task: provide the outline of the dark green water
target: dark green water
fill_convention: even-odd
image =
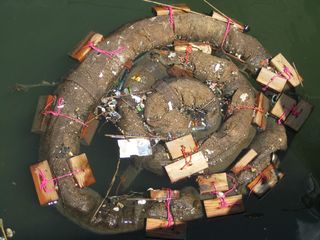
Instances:
[[[43,80],[58,81],[76,64],[66,55],[89,30],[95,30],[106,35],[125,23],[151,15],[150,4],[135,0],[17,0],[0,0],[0,9],[1,50],[0,59],[1,80],[0,97],[1,102],[0,175],[0,217],[4,218],[5,225],[13,227],[16,231],[15,239],[144,239],[143,232],[114,236],[99,236],[86,231],[62,217],[53,207],[39,207],[28,166],[37,161],[38,153],[39,136],[30,133],[31,126],[38,95],[48,93],[53,89],[45,88],[32,90],[26,93],[15,93],[9,88],[17,82],[25,84],[37,83]],[[189,225],[188,239],[231,239],[238,237],[245,239],[320,239],[319,232],[320,226],[308,211],[288,212],[282,211],[283,208],[295,208],[299,203],[299,199],[305,190],[305,182],[308,172],[312,171],[315,175],[320,176],[320,167],[318,153],[320,145],[319,81],[320,5],[319,0],[244,0],[240,1],[230,0],[216,0],[214,4],[228,14],[239,20],[250,24],[252,29],[251,33],[258,38],[271,53],[275,54],[281,51],[289,60],[294,60],[305,80],[304,87],[299,89],[300,94],[308,96],[315,109],[312,115],[302,129],[294,138],[288,151],[282,157],[282,168],[286,173],[284,180],[269,194],[261,200],[252,198],[247,203],[247,211],[253,213],[264,213],[263,217],[252,219],[241,215],[211,220],[202,220],[194,222]],[[112,176],[117,160],[116,142],[107,141],[101,132],[90,147],[82,150],[87,152],[98,182],[94,187],[103,194]],[[143,173],[134,184],[132,190],[143,191],[149,187],[161,186],[164,181],[148,173]],[[209,9],[201,0],[184,0],[196,11],[209,12]]]

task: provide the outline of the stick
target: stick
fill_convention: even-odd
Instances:
[[[174,9],[180,10],[188,13],[193,13],[195,14],[210,17],[206,15],[201,13],[190,10],[188,10],[175,6],[163,3],[150,0],[142,0],[145,2],[153,3],[159,5],[173,8]]]
[[[6,234],[4,230],[3,224],[3,220],[4,219],[0,218],[0,227],[2,231],[2,233],[5,239],[8,240]]]
[[[120,164],[120,159],[119,157],[117,164],[116,170],[114,174],[111,182],[108,189],[106,194],[102,201],[101,202],[99,206],[96,210],[94,214],[91,219],[91,223],[94,220],[96,215],[100,209],[104,202],[107,198],[112,188],[116,178],[116,176],[118,172]]]
[[[154,139],[164,140],[167,140],[167,138],[155,136],[142,136],[126,135],[119,135],[109,134],[105,134],[106,137],[114,138],[119,139],[123,139],[138,138]]]
[[[305,87],[303,85],[302,78],[298,71],[294,62],[293,61],[293,66],[298,76],[299,81],[300,81],[302,87]]]

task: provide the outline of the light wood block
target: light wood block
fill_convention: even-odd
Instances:
[[[158,189],[156,190],[151,190],[150,193],[150,198],[155,200],[162,201],[166,200],[167,199],[168,191],[166,189],[162,190]],[[173,190],[172,193],[172,199],[179,199],[180,197],[180,191],[176,190]]]
[[[166,166],[165,165],[165,169],[172,183],[176,182],[177,181],[186,177],[188,177],[195,173],[199,172],[209,167],[206,159],[202,153],[203,152],[198,152],[194,154],[193,153],[191,160],[192,161],[192,165],[184,167],[185,165],[185,160],[184,158]],[[191,159],[188,156],[187,160]]]
[[[286,77],[292,86],[297,87],[300,83],[301,85],[302,80],[301,76],[298,75],[296,71],[293,67],[281,53],[280,53],[274,57],[271,61],[270,64],[273,66]],[[290,74],[289,75],[287,74],[283,71],[285,66],[290,70]]]
[[[290,114],[287,118],[285,122],[285,124],[296,131],[300,131],[299,130],[303,124],[307,119],[311,113],[313,108],[313,106],[309,103],[304,100],[300,100],[302,101],[299,101],[295,108],[295,110],[298,114],[297,116],[293,114]]]
[[[85,145],[90,145],[94,136],[99,125],[99,120],[97,119],[95,119],[95,115],[92,113],[90,113],[86,122],[90,121],[88,125],[89,126],[83,126],[82,130],[81,131],[81,137],[82,141],[81,142]]]
[[[46,180],[51,180],[53,177],[47,160],[31,165],[30,168],[34,184],[36,190],[40,205],[45,205],[51,202],[56,201],[59,199],[58,193],[57,192],[53,181],[48,181],[46,185],[43,189],[40,188],[41,184],[44,179],[41,179],[40,175],[40,171],[43,173]]]
[[[181,3],[183,4],[176,4],[172,5],[181,9],[179,9],[173,8],[173,14],[179,14],[183,13],[190,12],[191,9],[185,4]],[[168,15],[169,13],[169,11],[167,7],[165,6],[156,6],[152,8],[155,13],[157,16]]]
[[[87,34],[87,35],[77,46],[70,55],[72,58],[80,62],[82,62],[85,58],[87,54],[91,51],[91,49],[88,45],[89,42],[92,42],[94,46],[95,45],[96,45],[103,40],[103,35],[92,31]]]
[[[204,204],[206,215],[209,218],[213,217],[229,215],[244,212],[244,207],[242,197],[242,195],[234,195],[236,196],[225,197],[225,202],[230,206],[225,207],[221,207],[221,203],[219,199],[218,198],[214,199],[204,200]]]
[[[285,175],[282,173],[278,174],[276,170],[272,164],[269,165],[269,166],[262,171],[261,175],[257,176],[252,182],[248,184],[248,188],[258,196],[260,197],[265,194],[268,190],[272,189],[278,182],[279,178],[281,178]]]
[[[183,156],[181,149],[182,144],[186,148],[186,152],[191,152],[196,148],[196,144],[191,134],[187,135],[169,142],[166,142],[166,145],[173,160],[182,156]]]
[[[296,105],[296,100],[284,94],[282,94],[271,111],[272,112],[270,113],[279,118],[282,117],[283,122],[286,118],[287,118],[290,113],[291,109]]]
[[[215,20],[221,21],[226,23],[228,22],[227,18],[220,14],[214,11],[212,15],[212,18],[217,19]],[[233,24],[239,31],[243,32],[244,28],[245,27],[235,22],[232,22],[232,26]]]
[[[212,53],[212,49],[210,45],[211,44],[200,42],[190,42],[178,40],[175,40],[174,43],[174,51],[179,52],[186,52],[188,46],[191,45],[192,47],[192,51],[200,51],[207,54],[211,54]]]
[[[253,118],[253,122],[252,123],[260,128],[260,129],[265,130],[267,125],[267,121],[266,114],[269,110],[269,101],[267,97],[261,92],[260,91],[257,95],[256,102],[256,107],[263,110],[263,112],[259,111],[255,111],[255,114]]]
[[[77,183],[80,188],[83,188],[91,185],[96,182],[95,178],[93,175],[92,171],[85,153],[82,154],[71,158],[68,161],[69,166]]]
[[[229,188],[227,178],[227,174],[225,173],[218,173],[207,176],[203,176],[203,175],[198,176],[197,181],[199,185],[200,190],[200,194],[204,194],[214,192],[212,191],[220,192],[224,192],[228,190]]]
[[[179,221],[175,221],[174,226],[167,228],[168,221],[166,220],[159,219],[147,218],[146,223],[146,236],[149,237],[167,239],[186,239],[186,230],[187,226],[186,223]]]
[[[257,153],[254,149],[250,149],[234,166],[231,170],[234,174],[237,174],[243,170],[257,155]]]
[[[274,90],[278,92],[282,92],[284,88],[287,81],[288,80],[280,76],[277,76],[276,73],[275,73],[271,71],[266,68],[261,68],[261,70],[258,75],[256,80],[260,83],[267,86],[269,88]]]
[[[33,133],[41,134],[45,132],[47,128],[49,122],[50,116],[48,115],[46,116],[42,114],[44,110],[44,109],[47,105],[48,104],[54,100],[54,96],[50,95],[46,96],[39,96],[38,102],[36,110],[34,117],[32,126],[31,131]],[[53,105],[54,107],[54,102]]]

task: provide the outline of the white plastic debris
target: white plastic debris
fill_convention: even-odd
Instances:
[[[102,72],[99,74],[99,78],[102,78],[103,77],[103,73]]]
[[[172,111],[173,110],[173,106],[171,101],[168,102],[169,111]]]
[[[131,95],[132,99],[134,99],[134,100],[136,103],[140,103],[141,101],[141,97],[135,95]]]
[[[219,63],[217,64],[216,64],[214,68],[214,72],[216,72],[220,70],[221,66],[221,64]]]
[[[246,101],[249,96],[247,93],[244,93],[240,95],[240,98],[242,102]]]
[[[119,139],[118,142],[119,150],[120,154],[120,158],[128,158],[135,155],[138,156],[148,156],[152,155],[152,150],[150,142],[148,139],[140,138],[136,138],[134,139]]]
[[[140,199],[142,200],[138,200],[138,205],[145,205],[146,204],[146,200],[144,199]]]
[[[168,58],[172,58],[176,57],[176,53],[174,52],[170,52],[168,56]]]
[[[118,212],[120,209],[119,207],[114,207],[113,210],[114,211]]]

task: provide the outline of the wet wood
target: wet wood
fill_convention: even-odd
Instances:
[[[287,81],[288,80],[283,77],[279,76],[277,76],[277,74],[271,71],[266,68],[262,68],[256,80],[263,85],[267,85],[267,87],[276,91],[277,92],[282,92],[285,86]]]
[[[179,221],[175,221],[174,226],[173,226],[169,228],[167,226],[169,221],[160,219],[147,218],[146,223],[146,236],[149,237],[167,239],[186,239],[186,230],[187,226],[186,223]]]
[[[202,175],[198,176],[197,181],[199,185],[200,190],[200,194],[204,194],[214,192],[224,192],[228,190],[229,188],[227,178],[227,174],[225,173],[217,173],[215,174],[214,174],[206,176]]]
[[[80,62],[81,62],[85,59],[87,54],[91,51],[91,48],[88,46],[89,42],[92,42],[94,46],[96,45],[103,40],[103,35],[92,31],[87,34],[87,35],[77,46],[70,55],[72,58]]]
[[[50,116],[48,115],[43,115],[44,108],[52,101],[54,100],[54,96],[50,95],[46,96],[39,96],[36,111],[34,117],[32,126],[31,131],[32,133],[41,134],[45,132],[47,128],[49,122]]]
[[[295,107],[295,111],[299,114],[297,115],[292,115],[294,114],[289,115],[285,122],[285,124],[296,131],[299,131],[302,126],[309,116],[311,114],[313,107],[311,104],[304,100],[300,100],[296,106]]]
[[[40,176],[40,171],[43,173],[46,180],[51,180],[53,177],[47,160],[31,165],[30,168],[34,184],[36,190],[40,205],[45,205],[58,200],[59,198],[58,194],[55,188],[54,182],[52,181],[47,181],[45,188],[40,188],[41,184],[43,180]]]
[[[250,149],[234,166],[231,170],[234,174],[237,174],[243,170],[257,155],[257,153],[254,149]]]
[[[185,4],[181,3],[183,4],[176,4],[172,5],[175,6],[179,8],[180,9],[173,8],[173,14],[175,14],[179,13],[179,14],[183,13],[190,12],[191,9]],[[152,8],[156,15],[159,16],[163,15],[167,15],[169,14],[169,10],[167,6],[156,6]]]
[[[159,189],[155,190],[151,190],[150,193],[150,198],[158,201],[163,201],[167,199],[168,194],[168,190],[164,189]],[[172,193],[172,197],[170,198],[175,199],[179,199],[180,197],[180,191],[176,190],[173,190]]]
[[[253,124],[260,128],[261,130],[265,130],[267,125],[267,119],[266,114],[269,110],[269,99],[261,92],[260,91],[257,95],[256,102],[256,106],[257,108],[263,110],[261,111],[257,111],[256,109],[253,119]]]
[[[91,185],[96,182],[95,178],[92,171],[85,153],[82,154],[71,158],[68,161],[69,166],[77,183],[80,188],[83,188]]]
[[[259,197],[263,196],[266,192],[273,188],[284,175],[283,173],[278,174],[277,171],[271,163],[268,167],[263,170],[261,174],[256,177],[252,182],[247,185],[248,188]]]
[[[204,200],[204,204],[206,215],[209,218],[213,217],[222,216],[240,213],[244,212],[244,207],[242,197],[242,195],[234,195],[236,196],[225,197],[225,202],[229,205],[225,207],[221,207],[221,202],[218,198],[214,199]]]
[[[271,111],[272,112],[270,113],[279,118],[281,117],[283,121],[285,120],[290,113],[290,112],[294,107],[296,104],[296,100],[284,94],[282,94]]]
[[[187,135],[169,142],[166,142],[166,147],[167,147],[172,159],[175,159],[180,157],[183,156],[181,149],[181,146],[184,146],[186,150],[186,152],[191,152],[196,148],[196,144],[191,134],[190,134],[188,135]]]
[[[174,43],[174,51],[179,52],[186,52],[188,46],[192,46],[192,51],[200,51],[207,54],[211,54],[212,53],[212,49],[210,45],[211,44],[200,42],[190,42],[179,40],[175,40]]]
[[[166,166],[165,165],[165,169],[171,181],[171,183],[173,183],[186,177],[188,177],[195,173],[199,172],[209,167],[206,159],[202,153],[203,152],[198,152],[192,155],[191,156],[191,162],[192,162],[190,166],[185,166],[186,162],[184,158]],[[190,159],[190,157],[187,157],[188,162]]]
[[[99,125],[99,120],[97,119],[95,119],[95,115],[92,113],[90,113],[86,122],[88,122],[88,126],[83,126],[83,127],[81,131],[81,142],[85,145],[90,145],[95,134]]]
[[[280,52],[279,54],[274,57],[271,61],[270,64],[273,66],[286,77],[292,86],[297,87],[300,83],[301,85],[302,80],[301,76],[297,74],[296,70],[294,68]],[[290,73],[285,73],[284,71],[284,67],[286,67],[289,69]]]

